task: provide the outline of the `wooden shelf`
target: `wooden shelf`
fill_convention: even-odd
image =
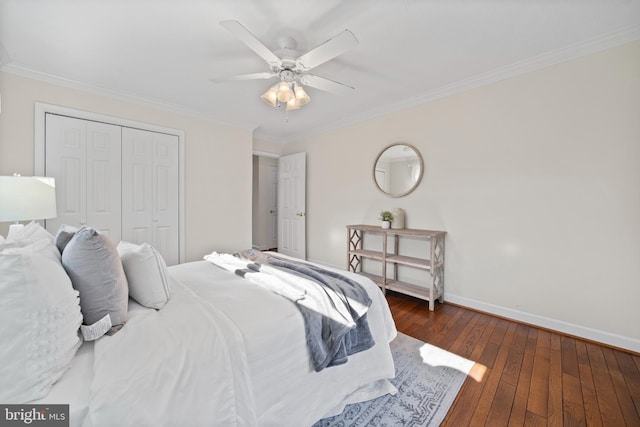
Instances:
[[[429,309],[434,310],[435,300],[444,301],[444,247],[445,231],[410,229],[384,229],[378,226],[360,224],[362,225],[347,225],[347,269],[368,277],[381,287],[384,293],[388,289],[429,301]],[[425,239],[429,244],[428,256],[422,257],[400,255],[399,242],[402,237]],[[426,270],[428,275],[426,286],[422,286],[397,280],[399,266],[404,266]],[[364,233],[382,234],[382,251],[376,251],[362,248],[364,247]],[[369,273],[363,271],[363,259],[370,259],[382,261],[382,275],[377,275]],[[387,245],[388,236],[393,239],[394,251],[389,253]],[[393,279],[387,278],[387,264],[391,264],[393,271]]]
[[[371,259],[382,260],[384,259],[384,255],[382,252],[369,250],[360,249],[356,249],[348,252],[353,255],[360,256]]]
[[[427,259],[424,259],[413,257],[398,255],[386,255],[386,261],[395,263],[424,269],[429,270],[431,269],[431,261]]]
[[[409,283],[391,280],[387,280],[386,285],[386,289],[394,291],[419,298],[425,300],[430,301],[429,288]],[[434,294],[434,299],[438,299],[442,295]]]

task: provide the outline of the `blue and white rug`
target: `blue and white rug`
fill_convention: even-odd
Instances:
[[[456,355],[403,334],[399,333],[391,345],[397,376],[391,381],[398,390],[396,395],[385,395],[369,401],[348,405],[342,413],[336,416],[318,421],[313,427],[358,427],[373,426],[380,427],[439,426],[456,397],[474,363]]]

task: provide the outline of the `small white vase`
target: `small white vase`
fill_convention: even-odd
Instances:
[[[389,221],[382,221],[381,223],[381,227],[384,229],[389,229],[391,226],[391,222]]]
[[[394,229],[401,229],[405,228],[405,213],[402,209],[398,208],[394,208],[392,211],[393,218],[392,227]]]

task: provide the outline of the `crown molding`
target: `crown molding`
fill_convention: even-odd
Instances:
[[[514,77],[566,62],[585,56],[640,40],[640,25],[634,25],[623,29],[561,48],[484,73],[462,80],[453,83],[399,102],[368,110],[356,115],[299,133],[293,134],[285,138],[278,138],[279,142],[288,143],[303,140],[345,127],[353,125],[382,116],[398,112],[422,105],[460,93]],[[269,136],[259,135],[266,140]]]
[[[142,97],[128,93],[91,85],[33,70],[11,62],[0,66],[0,71],[87,92],[183,115],[213,123],[236,127],[252,131],[255,136],[267,142],[284,144],[307,139],[335,130],[432,102],[459,93],[565,62],[602,51],[640,40],[640,25],[634,25],[558,49],[447,85],[398,102],[367,110],[347,118],[283,137],[261,132],[257,125],[238,122],[222,122],[197,111],[156,99]],[[7,55],[6,60],[10,60]]]
[[[216,124],[230,126],[252,131],[256,128],[257,125],[238,122],[227,122],[213,119],[209,116],[199,111],[186,108],[180,105],[171,103],[157,99],[139,96],[127,92],[114,90],[98,86],[88,84],[46,73],[38,71],[11,62],[0,67],[0,71],[35,80],[106,97],[125,102],[147,107],[153,108],[172,113],[178,114]]]

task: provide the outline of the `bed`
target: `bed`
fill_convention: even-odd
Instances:
[[[385,297],[376,285],[364,276],[326,267],[362,284],[372,301],[366,316],[375,345],[367,350],[349,355],[346,363],[314,371],[306,341],[303,316],[294,303],[271,291],[205,260],[172,266],[166,269],[167,299],[160,309],[146,307],[131,297],[133,281],[129,279],[125,322],[111,335],[105,335],[94,341],[81,342],[63,372],[46,390],[46,395],[28,402],[34,404],[69,404],[71,426],[176,426],[309,426],[322,418],[340,413],[346,404],[371,399],[396,390],[389,381],[395,374],[389,343],[397,334]],[[0,269],[8,264],[3,258],[9,250],[0,251]]]

